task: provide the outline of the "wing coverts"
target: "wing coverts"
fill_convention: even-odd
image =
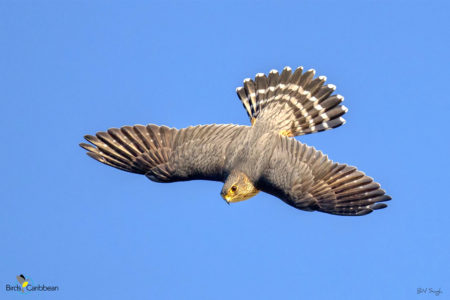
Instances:
[[[315,210],[338,215],[358,216],[368,214],[374,210],[383,208],[388,205],[379,202],[391,200],[390,196],[385,195],[385,191],[381,189],[379,184],[354,167],[333,162],[325,155],[311,147],[289,138],[280,136],[279,144],[275,150],[269,167],[260,184],[262,190],[278,197],[296,208],[310,211]]]
[[[310,211],[319,211],[331,214],[353,216],[364,215],[387,206],[383,202],[391,199],[373,179],[354,167],[333,162],[320,152],[289,137],[297,136],[327,130],[344,124],[343,114],[347,113],[347,108],[342,105],[343,97],[339,95],[333,95],[335,85],[325,84],[326,76],[314,78],[315,70],[303,72],[302,66],[293,71],[287,66],[280,74],[273,69],[267,76],[261,73],[257,74],[254,80],[246,79],[242,87],[237,88],[237,93],[250,118],[252,126],[224,125],[202,125],[180,129],[154,125],[139,125],[114,128],[84,137],[91,144],[83,143],[79,145],[87,150],[89,156],[107,165],[129,172],[146,175],[149,179],[159,182],[169,182],[199,179],[225,181],[224,188],[236,183],[236,178],[230,175],[243,173],[250,184],[243,185],[272,194],[295,208]]]
[[[94,145],[83,143],[79,145],[87,150],[87,154],[98,161],[121,170],[139,174],[144,174],[152,180],[160,182],[168,182],[197,179],[205,179],[223,181],[227,171],[224,168],[226,147],[237,133],[249,127],[234,125],[200,125],[179,130],[151,124],[146,126],[141,125],[125,126],[119,129],[115,128],[109,129],[105,132],[99,132],[94,136],[86,134],[85,139]]]

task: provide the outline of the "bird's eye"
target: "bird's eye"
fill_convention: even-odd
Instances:
[[[237,186],[232,186],[231,189],[231,191],[235,192],[237,190]]]

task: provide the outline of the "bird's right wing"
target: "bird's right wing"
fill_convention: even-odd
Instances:
[[[258,184],[257,188],[281,199],[290,205],[299,209],[310,211],[319,211],[332,214],[341,215],[356,216],[368,214],[374,210],[383,208],[388,205],[379,202],[391,200],[391,196],[385,195],[385,191],[381,189],[379,184],[362,172],[353,167],[333,162],[326,156],[313,148],[301,143],[294,139],[278,136],[279,141],[273,153],[269,166]]]
[[[88,135],[84,138],[93,145],[83,143],[79,145],[87,150],[89,156],[107,165],[126,171],[146,175],[149,179],[159,182],[168,182],[201,179],[220,181],[224,181],[227,172],[224,168],[226,157],[227,145],[241,132],[250,127],[227,124],[223,125],[200,125],[179,130],[151,124],[146,126],[141,125],[125,126],[119,129],[113,127],[105,132],[99,132],[94,136]]]

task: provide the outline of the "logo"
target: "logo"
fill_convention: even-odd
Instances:
[[[27,278],[22,274],[16,276],[16,278],[19,284],[6,284],[4,289],[8,292],[20,292],[24,293],[33,292],[50,292],[59,291],[59,286],[55,285],[48,285],[40,283],[41,284],[33,284],[29,278]]]
[[[26,277],[22,274],[19,275],[15,277],[17,278],[17,279],[22,288],[21,288],[23,293],[25,289],[25,287],[29,284],[29,280],[25,278]]]

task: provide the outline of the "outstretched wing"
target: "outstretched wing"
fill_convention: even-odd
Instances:
[[[339,215],[358,216],[370,213],[374,210],[383,208],[388,205],[379,202],[391,200],[391,196],[385,195],[385,191],[381,189],[379,184],[362,172],[353,167],[333,162],[320,152],[295,140],[286,137],[278,136],[279,141],[274,151],[270,164],[257,187],[262,190],[281,199],[290,205],[303,210],[312,211],[316,210],[327,213]]]
[[[229,171],[224,168],[227,154],[227,145],[238,135],[250,127],[227,124],[223,125],[201,125],[180,130],[151,124],[146,126],[141,125],[125,126],[119,129],[115,128],[109,129],[105,132],[99,132],[94,136],[88,135],[84,138],[93,145],[83,143],[79,145],[87,150],[87,154],[100,162],[119,169],[133,173],[144,174],[151,180],[159,182],[168,182],[201,179],[223,181]]]
[[[347,112],[347,108],[341,104],[344,98],[339,95],[332,95],[336,88],[333,84],[325,84],[326,76],[320,76],[314,79],[315,70],[311,69],[303,73],[303,67],[298,68],[292,73],[291,67],[285,67],[280,75],[277,70],[272,70],[267,77],[261,73],[257,74],[254,80],[248,78],[244,80],[244,86],[237,88],[237,94],[248,114],[252,123],[266,123],[266,127],[283,135],[292,137],[332,129],[344,124],[345,120],[341,116]]]

